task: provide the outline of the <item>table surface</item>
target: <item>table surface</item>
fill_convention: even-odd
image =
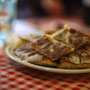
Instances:
[[[0,51],[0,90],[90,90],[90,73],[84,74],[60,74],[45,72],[29,68],[21,65],[8,58],[4,51],[5,48],[1,48]]]
[[[5,53],[5,48],[1,48],[0,51],[0,90],[90,90],[90,73],[84,74],[60,74],[45,72],[29,68],[21,65],[8,58],[6,54]]]

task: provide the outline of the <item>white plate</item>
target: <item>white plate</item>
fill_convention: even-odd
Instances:
[[[15,47],[12,45],[11,47],[10,45],[6,47],[6,54],[13,60],[18,63],[31,68],[40,70],[49,72],[60,73],[72,74],[85,73],[90,73],[90,69],[76,69],[78,70],[74,69],[76,70],[72,69],[74,70],[68,69],[60,69],[52,68],[41,66],[36,65],[26,62],[22,61],[15,56],[13,50]]]

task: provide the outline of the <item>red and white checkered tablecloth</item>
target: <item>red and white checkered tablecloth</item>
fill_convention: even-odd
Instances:
[[[45,72],[37,70],[31,69],[27,67],[21,65],[11,60],[4,54],[4,50],[3,49],[1,50],[0,48],[0,90],[90,90],[90,76],[89,72],[88,74],[75,74],[77,75],[69,74],[58,74]]]

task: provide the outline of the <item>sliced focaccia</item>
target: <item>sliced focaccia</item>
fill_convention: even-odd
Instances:
[[[78,69],[83,68],[90,68],[90,53],[84,50],[79,50],[75,51],[65,56],[64,56],[61,58],[59,68],[68,69],[76,69],[80,68]]]
[[[32,43],[31,42],[31,47],[40,53],[44,55],[52,60],[56,60],[57,59],[61,56],[72,51],[74,49],[69,46],[61,42],[59,42],[52,38],[48,35],[44,35],[44,36],[37,40],[36,42]]]
[[[90,42],[90,37],[80,32],[73,29],[68,26],[65,25],[64,28],[51,35],[51,37],[52,37],[57,40],[67,44],[76,49],[87,43],[89,40]]]
[[[27,62],[40,65],[49,66],[57,67],[57,64],[51,61],[51,60],[44,56],[40,54],[36,51],[30,47],[30,44],[26,44],[20,47],[15,49],[14,51],[16,56],[21,60],[25,62]]]

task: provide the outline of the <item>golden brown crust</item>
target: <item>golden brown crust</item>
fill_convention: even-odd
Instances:
[[[70,62],[68,63],[69,62],[65,62],[61,63],[59,66],[58,64],[58,68],[63,69],[86,69],[90,68],[90,64],[89,63],[85,64],[87,63],[83,64],[74,64]]]
[[[59,42],[55,40],[48,35],[46,35],[40,38],[40,39],[35,42],[31,44],[32,49],[33,48],[40,53],[44,55],[52,60],[56,60],[57,59],[61,56],[72,51],[72,48],[69,46],[61,42]]]
[[[49,58],[45,57],[44,58],[43,56],[41,61],[34,62],[33,64],[41,65],[46,66],[48,66],[51,67],[49,66],[54,67],[58,67],[58,64],[54,62],[52,62]]]

